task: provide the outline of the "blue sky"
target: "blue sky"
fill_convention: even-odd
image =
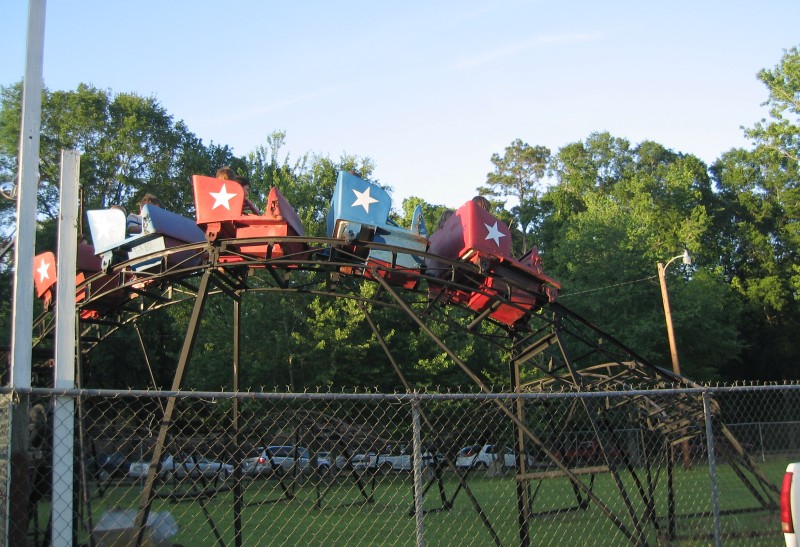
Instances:
[[[166,109],[206,143],[230,144],[238,156],[248,153],[276,129],[287,131],[285,152],[293,159],[308,151],[337,159],[342,153],[372,157],[377,167],[374,177],[394,188],[395,203],[413,194],[435,204],[457,206],[471,197],[491,169],[490,157],[518,139],[553,150],[602,130],[631,141],[654,140],[678,152],[691,153],[710,163],[731,147],[749,147],[740,130],[765,116],[766,89],[756,78],[757,71],[777,65],[785,49],[800,45],[799,1],[549,1],[380,2],[372,1],[307,2],[138,0],[134,1],[49,0],[47,10],[43,79],[50,89],[73,90],[81,81],[114,91],[154,95]],[[0,86],[23,78],[28,2],[8,0],[0,8]]]

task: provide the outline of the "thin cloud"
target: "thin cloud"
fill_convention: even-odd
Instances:
[[[490,63],[499,59],[515,55],[527,50],[533,49],[544,45],[570,43],[578,43],[591,41],[599,39],[599,35],[579,34],[567,34],[563,35],[543,35],[500,49],[492,50],[459,62],[451,66],[450,70],[457,71],[470,69],[485,64]]]

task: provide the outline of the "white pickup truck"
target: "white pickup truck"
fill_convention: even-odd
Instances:
[[[787,547],[798,547],[796,530],[800,523],[800,463],[791,463],[787,466],[782,485],[780,498],[781,518],[782,529]]]
[[[382,473],[408,471],[412,471],[412,462],[411,447],[405,446],[390,447],[387,452],[375,455],[375,452],[369,452],[365,454],[357,454],[352,459],[352,467],[357,470],[368,471],[375,473]],[[438,453],[435,459],[428,451],[422,454],[423,465],[432,466],[440,463],[444,461],[444,456]]]

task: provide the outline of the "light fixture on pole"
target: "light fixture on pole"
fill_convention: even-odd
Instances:
[[[666,270],[670,264],[678,258],[682,258],[683,264],[690,265],[692,261],[687,249],[683,254],[672,257],[664,266],[661,262],[657,263],[663,304],[669,344],[671,356],[673,372],[677,375],[681,374],[674,333],[672,318],[667,289],[665,274]]]

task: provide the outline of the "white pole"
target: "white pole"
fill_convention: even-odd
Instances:
[[[17,197],[17,225],[14,256],[15,271],[13,289],[10,382],[13,389],[26,390],[31,387],[33,271],[34,244],[41,116],[41,98],[43,86],[43,62],[46,0],[29,0],[28,25],[26,51],[26,70],[24,80],[18,166]],[[28,463],[28,422],[29,396],[23,393],[12,407],[10,470],[8,482],[6,544],[20,545],[26,542],[27,511],[29,490]]]
[[[28,51],[26,74],[24,82],[19,154],[19,179],[17,189],[17,227],[14,258],[15,267],[13,305],[12,360],[11,376],[12,386],[16,388],[28,388],[31,384],[31,359],[33,272],[37,197],[39,173],[39,150],[41,118],[41,98],[43,86],[42,73],[45,0],[30,0],[29,7]]]
[[[61,155],[60,200],[58,234],[57,279],[56,306],[54,388],[59,389],[71,389],[75,388],[76,320],[75,289],[74,285],[77,257],[78,195],[80,155],[77,151],[63,150]],[[71,396],[60,396],[55,399],[53,426],[52,497],[52,533],[51,544],[55,547],[72,545],[74,454],[75,401]]]

